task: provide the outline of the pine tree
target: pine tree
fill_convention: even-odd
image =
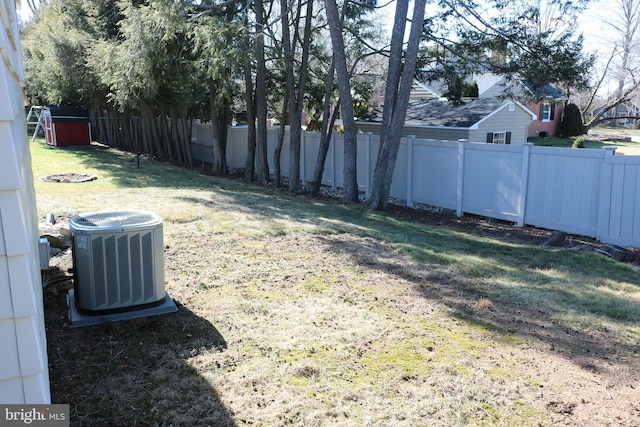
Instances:
[[[564,109],[563,117],[560,126],[560,132],[562,133],[563,137],[568,138],[574,136],[583,135],[585,132],[585,127],[583,123],[581,114],[580,110],[577,105],[570,103]]]

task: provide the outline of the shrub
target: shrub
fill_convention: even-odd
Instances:
[[[568,138],[574,136],[583,135],[585,132],[585,127],[582,121],[582,116],[580,110],[575,104],[571,103],[565,107],[563,117],[560,126],[560,131],[565,138]]]
[[[573,148],[585,148],[584,141],[584,136],[578,136],[574,141],[572,147]]]

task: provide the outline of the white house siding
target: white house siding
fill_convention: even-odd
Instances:
[[[428,128],[422,127],[404,126],[402,136],[406,137],[412,135],[420,139],[436,139],[441,140],[456,141],[460,139],[468,139],[469,135],[469,130],[464,128]]]
[[[514,111],[509,111],[508,105],[502,108],[478,124],[478,128],[469,132],[469,141],[476,142],[482,142],[486,141],[486,134],[489,132],[511,132],[511,144],[521,144],[527,142],[527,129],[532,120],[532,114],[522,108],[517,104],[514,104]]]
[[[2,348],[0,352],[0,403],[50,403],[50,398],[42,299],[42,286],[39,267],[37,218],[31,164],[20,83],[23,77],[16,12],[14,2],[0,2],[0,48],[3,52],[0,56],[0,341]]]

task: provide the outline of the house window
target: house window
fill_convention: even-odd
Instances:
[[[488,143],[501,144],[510,144],[511,142],[511,132],[507,132],[503,131],[501,132],[491,132],[487,133],[487,138],[486,142]]]
[[[554,109],[551,103],[542,103],[540,109],[540,119],[541,121],[546,122],[553,120],[553,109]]]
[[[493,135],[493,141],[491,141],[495,144],[504,144],[506,141],[506,132],[494,132]]]

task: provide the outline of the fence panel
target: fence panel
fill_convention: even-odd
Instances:
[[[523,145],[504,145],[480,143],[463,143],[464,147],[462,211],[505,220],[517,221],[520,203],[520,194],[522,174],[522,161]]]
[[[407,192],[407,170],[408,166],[407,159],[407,138],[403,137],[401,140],[396,161],[389,195],[394,198],[402,200],[406,200]],[[376,152],[376,161],[377,159],[377,150]],[[375,168],[375,162],[374,164],[374,170]]]
[[[372,185],[374,172],[377,160],[378,153],[380,145],[380,136],[369,133],[365,135],[359,135],[358,157],[363,159],[362,161],[358,161],[358,170],[362,172],[364,177],[362,181],[359,180],[359,185],[363,186],[366,196],[370,196]]]
[[[414,202],[456,210],[457,206],[457,181],[459,166],[458,162],[459,142],[427,140],[415,140],[413,144],[412,159],[413,165],[412,193]]]
[[[600,168],[605,156],[605,150],[582,150],[569,148],[547,147],[531,147],[529,187],[527,193],[525,220],[527,224],[586,235],[596,236],[598,221],[600,178]]]
[[[600,223],[597,237],[603,242],[622,245],[640,246],[640,156],[611,156],[606,157],[606,163],[603,168],[601,193],[605,202],[601,204],[600,215]]]
[[[195,161],[210,163],[213,161],[211,135],[212,130],[210,125],[198,123],[194,122],[192,126],[192,138],[191,142],[192,156]],[[230,129],[230,134],[231,132],[233,129]]]
[[[227,148],[227,164],[230,169],[240,169],[246,167],[246,160],[248,149],[247,141],[248,139],[248,126],[241,126],[239,127],[235,127],[229,128]]]
[[[390,196],[407,202],[410,207],[414,202],[456,210],[457,214],[469,213],[557,230],[596,237],[603,242],[640,247],[640,156],[614,156],[612,150],[580,150],[567,148],[488,144],[482,143],[423,140],[402,138],[391,188]],[[379,147],[379,135],[358,135],[358,177],[359,189],[369,195]],[[328,151],[322,183],[337,188],[343,187],[344,139],[342,134],[334,134]],[[246,128],[230,128],[226,160],[231,168],[242,168],[246,160],[246,144],[247,132]],[[301,172],[305,182],[311,181],[315,166],[320,134],[304,132],[301,150]],[[194,160],[211,162],[211,126],[196,123],[193,130],[192,147]],[[268,161],[273,174],[273,153],[278,138],[279,128],[269,127],[268,132]],[[282,176],[289,176],[289,130],[285,134],[281,157]]]

